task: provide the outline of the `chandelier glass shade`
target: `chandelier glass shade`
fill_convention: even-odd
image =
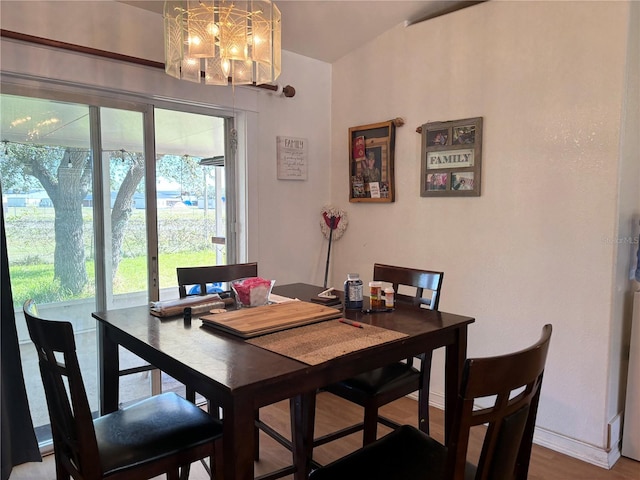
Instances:
[[[165,0],[164,8],[165,73],[177,78],[199,83],[204,79],[204,84],[227,85],[230,81],[234,84],[262,84],[275,81],[281,72],[281,12],[271,0]]]

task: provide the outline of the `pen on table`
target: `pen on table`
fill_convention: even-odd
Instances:
[[[348,320],[344,319],[343,319],[338,320],[342,323],[358,328],[363,328],[362,324]]]

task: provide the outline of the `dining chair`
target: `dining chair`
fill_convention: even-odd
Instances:
[[[166,473],[169,480],[188,477],[190,463],[209,457],[212,463],[211,471],[221,472],[221,463],[216,456],[222,436],[222,424],[192,403],[172,392],[153,396],[109,414],[93,419],[78,361],[72,323],[65,321],[55,321],[39,318],[35,301],[29,299],[22,305],[30,337],[36,349],[51,424],[57,480],[82,479],[136,480],[150,478]]]
[[[371,480],[417,480],[427,478],[434,480],[526,480],[528,473],[534,431],[546,359],[553,327],[548,324],[543,327],[540,339],[530,347],[514,353],[492,357],[469,359],[465,361],[461,385],[451,428],[449,446],[445,446],[427,434],[411,426],[402,426],[379,440],[312,472],[310,480],[344,480],[356,478]],[[481,430],[482,446],[476,462],[469,458],[469,443],[472,429]]]
[[[221,282],[229,282],[236,279],[248,277],[255,277],[258,273],[258,265],[255,263],[245,263],[225,265],[190,267],[179,267],[176,269],[178,282],[179,294],[180,298],[184,298],[188,295],[187,286],[198,286],[199,295],[205,295],[209,284]]]
[[[186,298],[189,294],[187,287],[198,286],[198,295],[206,295],[208,290],[208,285],[218,283],[229,282],[236,279],[248,277],[254,277],[258,275],[258,266],[256,262],[251,263],[246,263],[210,266],[184,267],[177,267],[176,270],[180,298]],[[188,387],[186,389],[186,398],[195,403],[196,392]],[[211,411],[213,415],[219,417],[218,413]]]
[[[258,265],[256,261],[251,263],[246,263],[223,265],[191,267],[179,267],[176,269],[178,281],[180,298],[184,298],[188,295],[187,286],[198,286],[199,295],[205,295],[210,284],[228,282],[241,278],[258,276]],[[281,443],[283,438],[274,430],[260,421],[259,410],[257,410],[255,416],[256,426],[254,439],[255,443],[254,456],[257,461],[259,458],[259,431],[262,430],[267,434]],[[220,418],[220,409],[215,407],[209,399],[207,402],[209,411],[215,418]],[[196,392],[187,386],[186,393],[186,398],[192,401],[195,401]]]
[[[251,263],[246,263],[210,266],[184,267],[177,267],[176,270],[180,298],[186,298],[189,294],[187,287],[198,286],[198,295],[206,295],[208,290],[208,285],[219,283],[226,283],[240,278],[251,277],[256,277],[258,274],[258,264],[255,262]],[[187,387],[186,394],[187,399],[195,402],[195,391]],[[211,412],[216,416],[215,412]]]
[[[363,446],[372,443],[377,438],[377,422],[392,428],[400,427],[397,423],[377,413],[380,407],[418,390],[419,428],[427,434],[429,431],[429,409],[428,388],[423,392],[422,385],[429,385],[432,356],[430,352],[417,357],[418,368],[414,366],[414,359],[411,358],[363,373],[343,381],[327,386],[324,390],[364,407],[364,421],[360,423],[314,439],[314,447],[319,446],[363,429]],[[444,272],[401,267],[375,263],[373,274],[373,280],[392,284],[395,292],[396,303],[407,304],[419,308],[438,309]]]

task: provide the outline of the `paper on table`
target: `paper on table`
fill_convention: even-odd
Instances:
[[[218,294],[209,294],[204,296],[196,295],[174,300],[151,302],[150,307],[150,313],[155,316],[160,316],[160,317],[176,315],[182,313],[185,307],[191,307],[193,314],[199,313],[203,313],[213,308],[224,308],[225,304]]]
[[[162,301],[151,302],[151,307],[155,309],[160,310],[164,308],[169,308],[179,306],[185,307],[187,306],[216,301],[222,300],[218,294],[206,294],[208,295],[196,296],[189,296],[184,298]]]
[[[276,304],[289,302],[294,301],[298,301],[300,300],[296,298],[294,299],[287,297],[282,296],[271,293],[269,297],[269,302],[272,303],[276,303]]]

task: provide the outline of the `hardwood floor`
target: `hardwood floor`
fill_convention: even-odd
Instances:
[[[529,480],[640,480],[640,462],[622,457],[610,471],[581,461],[534,444],[529,475]],[[361,408],[327,393],[323,393],[318,396],[318,410],[316,416],[316,434],[319,435],[361,421]],[[288,465],[291,461],[291,454],[266,435],[261,434],[261,459],[256,464],[256,474],[263,474]],[[343,456],[361,446],[361,432],[315,449],[313,458],[323,464]],[[53,456],[46,456],[43,463],[31,463],[14,468],[9,480],[55,480],[55,472]],[[417,416],[417,403],[413,400],[404,398],[383,407],[382,411],[385,415],[402,423],[414,424]],[[289,415],[288,402],[281,402],[261,410],[261,418],[288,436],[289,426]],[[443,436],[443,415],[441,410],[432,409],[432,435],[440,441]],[[199,464],[193,464],[190,480],[204,480],[208,478],[203,467]],[[477,433],[472,442],[477,453],[481,433]],[[379,437],[390,430],[379,425]],[[284,480],[292,480],[291,475]]]

